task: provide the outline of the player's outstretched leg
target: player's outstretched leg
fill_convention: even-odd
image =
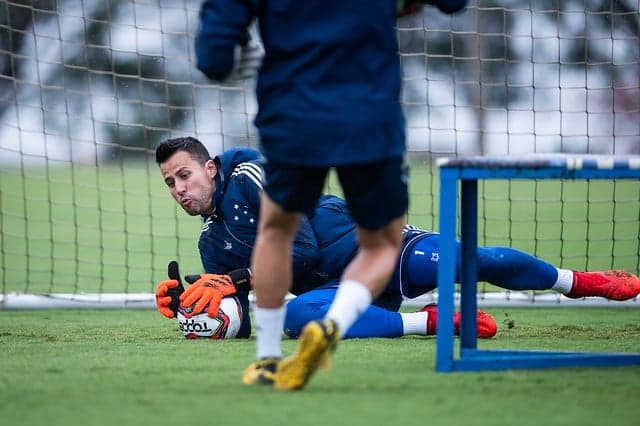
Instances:
[[[640,294],[640,279],[636,276],[630,273],[620,270],[608,270],[610,271],[586,272],[574,272],[573,286],[570,292],[566,296],[571,298],[592,297],[603,297],[612,300],[622,301],[632,299]]]
[[[275,388],[283,390],[297,390],[303,388],[314,373],[321,367],[329,368],[329,356],[334,351],[340,337],[340,333],[336,324],[333,320],[326,319],[309,322],[303,330],[299,338],[298,351],[289,357],[284,359],[280,364],[275,377]]]
[[[476,318],[477,322],[477,337],[484,339],[492,338],[497,333],[497,324],[494,318],[489,314],[478,309]],[[427,322],[427,335],[435,335],[437,331],[437,317],[438,319],[437,305],[433,304],[430,304],[423,307],[420,311],[428,313]],[[454,312],[454,335],[460,335],[460,312]]]
[[[274,384],[275,376],[280,360],[279,358],[264,358],[252,363],[244,372],[242,380],[244,384],[251,385],[264,385],[271,386]]]

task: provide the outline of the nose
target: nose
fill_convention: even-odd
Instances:
[[[187,187],[185,183],[181,181],[176,181],[175,184],[175,190],[177,194],[184,194],[186,191]]]

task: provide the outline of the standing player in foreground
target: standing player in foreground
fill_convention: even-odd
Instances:
[[[257,360],[246,369],[243,378],[245,384],[268,384],[280,389],[293,390],[302,388],[320,366],[326,364],[338,341],[383,289],[390,277],[399,254],[404,217],[408,207],[407,168],[405,161],[405,123],[400,102],[401,75],[395,27],[397,0],[337,0],[294,2],[286,0],[248,1],[206,0],[202,6],[196,48],[198,68],[212,79],[225,80],[232,72],[237,48],[248,43],[248,27],[256,17],[265,51],[257,82],[258,111],[255,122],[260,134],[262,151],[266,158],[264,191],[262,197],[258,234],[252,257],[253,282],[256,298],[254,317],[257,324]],[[356,222],[359,252],[345,270],[336,296],[324,319],[310,322],[302,332],[297,353],[282,361],[281,332],[285,316],[284,299],[291,285],[291,254],[294,237],[303,214],[311,212],[320,196],[329,168],[335,168],[351,214]]]

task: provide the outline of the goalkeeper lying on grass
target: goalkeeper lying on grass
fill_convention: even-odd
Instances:
[[[248,294],[251,289],[251,273],[248,269],[258,220],[262,173],[259,153],[250,149],[235,149],[227,151],[212,159],[204,145],[194,137],[167,139],[156,148],[156,160],[171,194],[189,215],[202,215],[204,222],[199,241],[199,251],[205,272],[184,292],[178,291],[178,279],[165,280],[158,285],[156,295],[158,311],[168,318],[175,318],[178,305],[190,306],[195,303],[195,314],[206,308],[209,316],[216,317],[222,297],[236,294],[243,307],[244,316],[238,337],[247,337],[251,334]],[[296,338],[306,323],[323,317],[336,292],[340,275],[357,250],[355,228],[342,199],[334,196],[322,196],[312,216],[304,218],[296,238],[293,255],[294,299],[288,302],[284,333]],[[404,231],[403,249],[394,274],[384,291],[361,317],[346,333],[345,338],[382,337],[397,337],[410,334],[435,335],[438,311],[435,305],[428,305],[416,312],[406,313],[397,312],[403,299],[420,296],[436,288],[439,234],[407,226]],[[515,249],[504,247],[478,247],[478,279],[509,290],[554,290],[572,298],[598,296],[613,300],[628,300],[640,294],[640,278],[624,271],[580,272],[557,268],[544,261]],[[497,332],[497,324],[489,314],[478,310],[478,338],[491,338]],[[459,313],[454,318],[456,334],[459,330]]]

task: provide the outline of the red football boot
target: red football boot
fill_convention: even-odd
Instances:
[[[497,324],[494,318],[489,314],[483,311],[479,310],[477,312],[477,337],[483,339],[487,339],[495,336],[497,329]],[[430,304],[423,307],[420,311],[428,313],[427,324],[427,335],[435,335],[437,330],[437,304]],[[454,312],[454,335],[460,335],[460,312]]]
[[[613,300],[622,301],[632,299],[640,294],[640,279],[636,276],[630,273],[620,270],[608,270],[610,271],[586,272],[574,272],[573,286],[571,291],[566,296],[571,298],[594,297],[601,297]]]

